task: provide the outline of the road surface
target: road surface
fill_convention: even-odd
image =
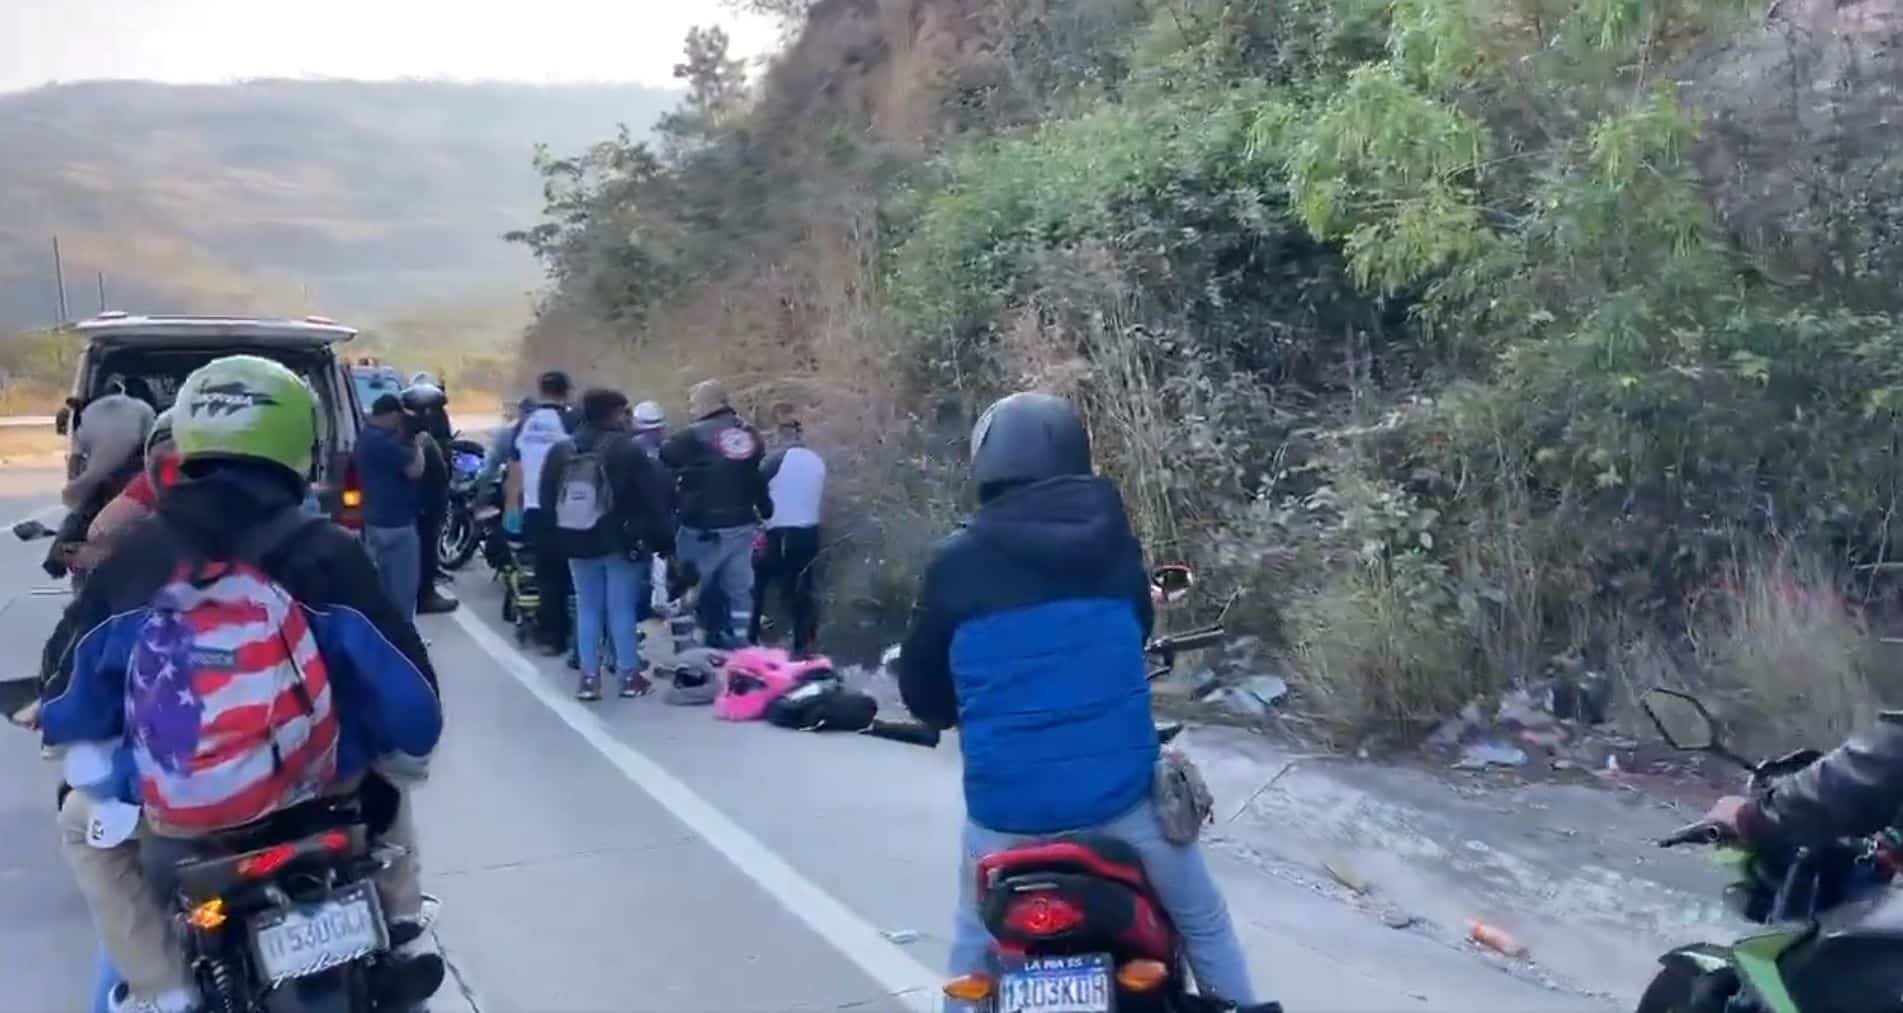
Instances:
[[[571,699],[572,674],[559,663],[517,654],[497,618],[497,597],[479,561],[459,578],[462,611],[420,621],[442,680],[448,727],[429,782],[418,795],[426,887],[444,900],[438,932],[456,973],[433,1005],[438,1011],[746,1011],[935,1009],[954,887],[955,843],[961,818],[956,743],[934,751],[855,736],[817,736],[713,721],[706,709],[670,709],[656,697],[581,705]],[[1295,1011],[1505,1011],[1605,1009],[1598,1002],[1508,975],[1465,951],[1381,924],[1380,920],[1221,856],[1216,859],[1260,987]],[[93,947],[87,915],[55,849],[52,813],[55,773],[27,734],[0,730],[0,759],[12,772],[0,789],[0,1011],[79,1009]],[[43,546],[0,540],[0,636],[15,667],[30,666],[63,598],[32,592],[49,584],[36,567]],[[56,472],[0,474],[0,522],[52,513]],[[886,932],[918,933],[908,945],[889,943]]]

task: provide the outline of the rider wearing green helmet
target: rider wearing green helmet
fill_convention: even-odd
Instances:
[[[369,556],[349,531],[302,511],[317,445],[317,397],[298,374],[271,359],[240,355],[218,359],[191,374],[180,387],[171,410],[172,438],[182,459],[180,479],[156,499],[156,516],[127,529],[66,612],[61,627],[76,634],[48,648],[47,657],[59,659],[42,692],[41,726],[46,746],[111,753],[127,744],[128,673],[147,623],[161,624],[180,574],[209,561],[248,561],[302,609],[308,636],[325,665],[336,730],[334,771],[320,792],[359,792],[372,835],[406,850],[375,877],[397,959],[374,986],[386,1008],[406,1008],[427,998],[440,985],[445,968],[424,934],[411,808],[400,786],[419,777],[442,730],[436,679],[416,629],[384,594]],[[91,808],[111,800],[140,805],[140,777],[117,783],[72,781],[74,788],[61,805],[62,848],[87,898],[112,898],[93,911],[111,961],[126,979],[112,1000],[113,1009],[191,1010],[199,1003],[196,985],[154,890],[124,896],[126,856],[86,843]],[[157,864],[193,832],[155,827],[136,844]]]

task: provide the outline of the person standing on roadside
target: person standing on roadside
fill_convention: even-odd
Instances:
[[[777,427],[778,448],[765,458],[761,469],[772,503],[763,552],[755,561],[755,583],[749,640],[758,644],[768,591],[779,584],[792,617],[792,653],[803,658],[811,652],[817,629],[816,564],[820,544],[819,523],[827,468],[822,458],[804,444],[802,423],[789,407],[781,411]]]
[[[566,373],[553,369],[538,378],[538,403],[518,420],[513,441],[515,458],[520,464],[525,531],[533,554],[538,591],[544,606],[536,611],[539,650],[552,657],[566,654],[570,629],[566,602],[572,591],[570,575],[555,526],[554,503],[544,504],[539,500],[544,467],[552,448],[568,440],[578,421],[569,404],[572,386]]]
[[[364,495],[364,539],[377,568],[381,584],[406,621],[415,621],[421,554],[417,525],[420,505],[420,482],[426,467],[425,434],[409,428],[399,396],[385,393],[374,402],[357,447],[358,467]]]
[[[677,474],[680,530],[676,547],[681,561],[695,565],[703,581],[702,622],[711,646],[732,647],[737,637],[752,628],[753,574],[752,551],[760,520],[771,517],[774,509],[760,466],[765,451],[758,432],[737,415],[721,382],[707,379],[689,391],[690,425],[666,439],[661,452],[662,461]],[[722,601],[708,608],[709,591],[717,591]]]
[[[444,594],[437,584],[445,577],[440,564],[440,537],[448,515],[450,478],[448,460],[449,447],[453,434],[447,411],[447,398],[444,392],[432,383],[419,381],[402,391],[399,398],[414,427],[429,436],[425,449],[425,471],[419,482],[419,511],[416,521],[419,539],[420,560],[416,610],[421,614],[441,614],[455,611],[460,601]]]
[[[599,700],[604,669],[601,648],[605,631],[612,644],[621,697],[641,697],[652,688],[642,673],[637,635],[637,602],[650,594],[649,573],[653,558],[673,552],[674,532],[666,505],[665,474],[631,436],[627,397],[613,390],[591,389],[581,398],[581,422],[572,438],[553,447],[543,467],[537,499],[552,513],[576,593],[576,639],[580,672],[578,699]]]

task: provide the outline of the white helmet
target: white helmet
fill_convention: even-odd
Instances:
[[[638,429],[653,429],[663,427],[666,423],[666,416],[664,408],[657,402],[651,400],[642,402],[633,409],[633,420]]]

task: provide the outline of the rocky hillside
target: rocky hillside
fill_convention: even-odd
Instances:
[[[1767,736],[1825,737],[1903,688],[1874,654],[1875,633],[1896,614],[1903,466],[1895,412],[1902,403],[1903,135],[1889,127],[1902,71],[1895,6],[1681,0],[1640,8],[1610,0],[1020,0],[816,0],[801,36],[764,78],[743,89],[717,53],[700,52],[688,108],[650,147],[622,139],[544,166],[551,199],[530,241],[554,284],[527,346],[534,358],[617,374],[644,392],[676,397],[691,378],[720,372],[761,412],[784,400],[806,407],[837,463],[834,637],[902,618],[919,557],[965,502],[959,441],[987,399],[1025,385],[1069,393],[1090,415],[1100,466],[1118,481],[1152,553],[1197,561],[1214,586],[1241,595],[1229,618],[1278,652],[1292,707],[1324,728],[1420,728],[1478,696],[1552,676],[1615,688],[1664,681],[1703,683]]]
[[[526,253],[501,241],[501,233],[532,221],[540,203],[531,157],[538,141],[565,150],[586,144],[625,123],[644,129],[678,97],[646,87],[260,81],[228,86],[171,86],[134,82],[77,83],[0,96],[0,333],[47,322],[56,312],[49,239],[61,239],[68,275],[69,298],[76,314],[96,307],[95,272],[105,271],[114,306],[155,310],[304,309],[360,316],[377,310],[520,292],[532,286],[536,272]]]

